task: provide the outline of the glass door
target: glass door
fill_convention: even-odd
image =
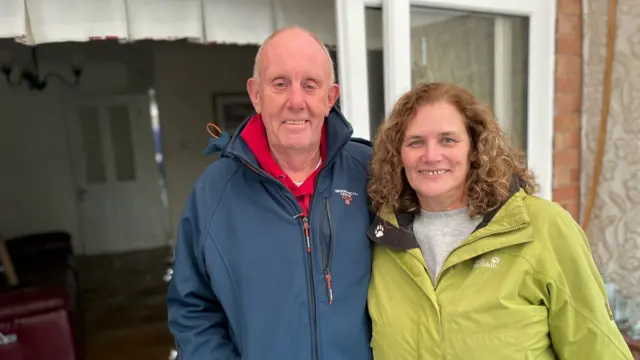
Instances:
[[[355,136],[373,139],[377,129],[400,95],[418,83],[435,81],[455,83],[468,89],[494,109],[497,118],[513,143],[527,153],[529,165],[537,175],[541,186],[540,196],[550,199],[552,194],[554,73],[555,45],[555,0],[335,0],[338,37],[338,60],[341,89],[341,106],[354,128]]]

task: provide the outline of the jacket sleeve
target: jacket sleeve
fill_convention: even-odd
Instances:
[[[547,281],[549,316],[548,320],[553,347],[560,360],[633,360],[631,353],[613,319],[603,282],[593,259],[587,238],[580,227],[567,212],[561,209],[555,217],[549,221],[547,230],[550,237],[552,250],[549,256],[555,263],[555,270]]]
[[[238,351],[230,339],[228,321],[223,309],[211,286],[205,264],[201,228],[198,218],[200,214],[204,214],[204,209],[198,206],[196,197],[193,192],[188,201],[179,226],[173,266],[173,273],[170,283],[167,297],[168,317],[169,328],[175,338],[179,360],[232,360],[239,359]]]

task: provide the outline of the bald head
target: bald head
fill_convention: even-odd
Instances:
[[[294,26],[281,29],[271,34],[262,44],[258,50],[255,58],[253,76],[255,79],[259,79],[264,69],[266,56],[263,55],[276,47],[275,51],[280,51],[290,49],[300,49],[304,48],[308,51],[318,50],[318,55],[326,59],[327,69],[330,75],[331,82],[335,83],[335,73],[333,61],[327,48],[321,40],[313,33],[301,27]]]
[[[256,113],[260,115],[271,151],[279,164],[298,164],[292,166],[301,169],[312,168],[317,165],[324,123],[339,96],[339,85],[335,83],[331,58],[327,49],[318,38],[305,29],[295,27],[281,30],[269,37],[260,48],[256,57],[254,76],[247,80],[247,89]],[[301,176],[303,180],[309,175]]]

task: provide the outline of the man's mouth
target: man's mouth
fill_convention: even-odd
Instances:
[[[282,123],[284,123],[290,125],[303,125],[309,121],[307,120],[287,120]]]

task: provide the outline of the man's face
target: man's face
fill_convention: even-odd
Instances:
[[[264,47],[259,60],[259,79],[250,78],[247,84],[249,93],[256,111],[261,114],[271,148],[287,150],[313,150],[319,146],[323,122],[337,99],[339,92],[338,85],[332,81],[331,63],[322,47],[309,34],[294,29],[278,34]]]

